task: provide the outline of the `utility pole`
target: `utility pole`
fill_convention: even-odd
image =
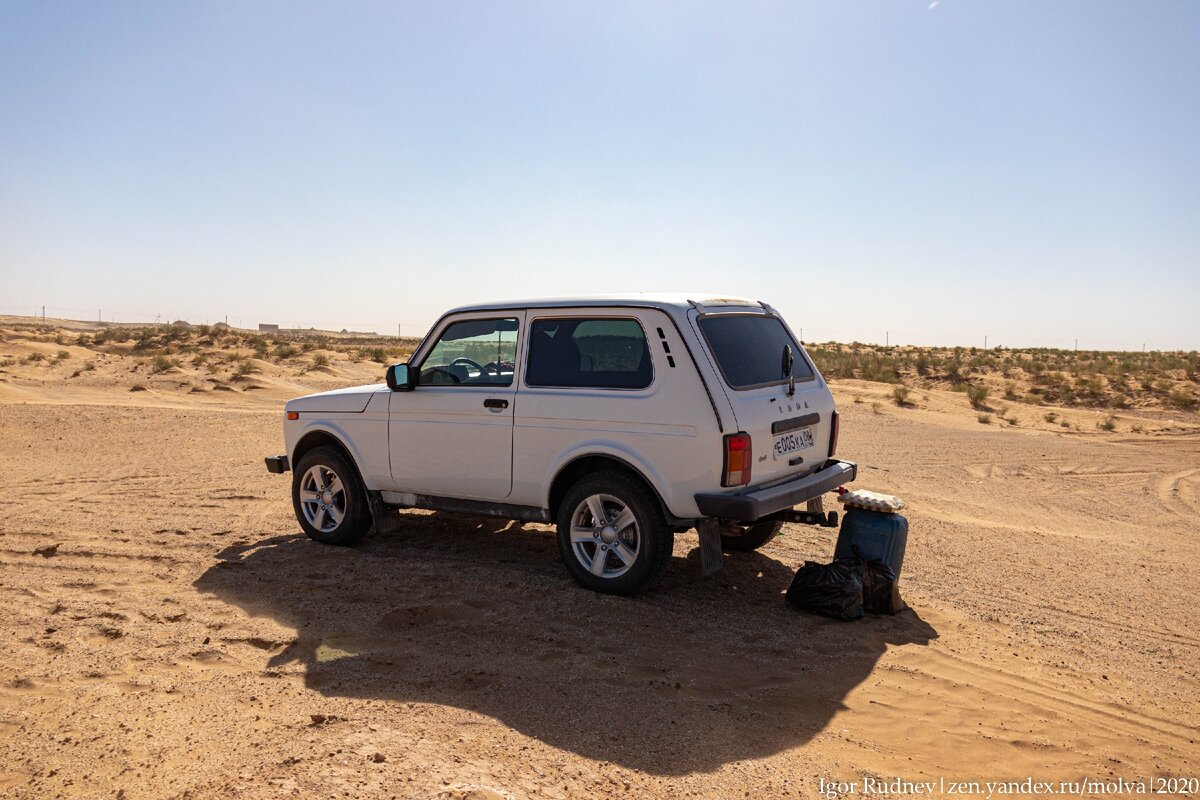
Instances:
[[[1073,341],[1075,341],[1074,349],[1076,353],[1078,350],[1078,340],[1077,338]]]
[[[886,331],[885,332],[885,347],[890,347],[890,332]]]
[[[988,337],[985,333],[985,342],[984,349],[987,350],[988,348]]]
[[[44,304],[42,307],[42,316],[43,322],[45,321],[46,317],[46,312]]]

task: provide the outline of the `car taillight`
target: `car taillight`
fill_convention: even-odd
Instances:
[[[749,434],[741,432],[733,434],[727,434],[724,438],[724,467],[722,481],[722,485],[727,487],[744,485],[750,483],[752,458],[751,438]]]
[[[840,422],[839,413],[836,410],[832,413],[831,422],[831,431],[828,457],[833,458],[836,452],[838,441]]]

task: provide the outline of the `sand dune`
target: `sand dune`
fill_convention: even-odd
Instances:
[[[843,416],[841,453],[861,463],[860,485],[905,497],[912,529],[903,585],[910,612],[845,625],[787,610],[780,595],[803,560],[829,558],[834,537],[829,530],[793,526],[759,553],[730,556],[722,573],[701,578],[694,533],[678,537],[672,566],[658,590],[634,600],[597,596],[577,588],[561,568],[549,527],[408,512],[352,550],[321,547],[301,536],[289,510],[287,479],[265,473],[260,457],[280,450],[279,400],[306,390],[377,380],[382,367],[330,349],[325,367],[264,360],[248,374],[187,363],[156,373],[136,356],[8,336],[0,353],[16,360],[0,372],[0,465],[8,489],[0,527],[1,612],[0,795],[16,797],[685,797],[815,797],[819,778],[1016,779],[1138,778],[1200,774],[1195,722],[1200,706],[1200,598],[1200,439],[1194,418],[1148,418],[1142,434],[1098,430],[1103,411],[1068,410],[1074,429],[1040,421],[1041,409],[1012,404],[1019,426],[981,425],[959,393],[915,390],[911,409],[893,405],[886,385],[849,380],[835,386]]]

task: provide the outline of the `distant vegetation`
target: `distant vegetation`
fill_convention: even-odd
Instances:
[[[948,389],[964,393],[964,402],[991,421],[993,416],[1016,425],[994,406],[993,398],[1040,405],[1108,410],[1153,409],[1176,413],[1200,413],[1200,352],[1118,352],[1047,349],[882,347],[857,343],[830,343],[805,345],[821,372],[831,380],[854,379],[891,384],[890,400],[902,408],[911,407],[910,390]],[[177,368],[203,369],[212,374],[236,374],[244,377],[259,370],[246,359],[305,369],[334,367],[340,362],[396,363],[405,360],[419,342],[416,338],[335,334],[319,331],[266,334],[223,326],[117,325],[78,333],[35,323],[6,323],[7,327],[34,341],[83,347],[99,354],[108,353],[134,358],[149,373],[166,373]],[[37,351],[23,356],[20,362],[45,367],[72,358],[65,348],[48,357]],[[1042,417],[1052,425],[1058,418],[1052,411]],[[10,356],[0,366],[11,365],[16,361]]]
[[[867,380],[918,388],[946,388],[964,392],[971,407],[988,412],[988,398],[995,395],[1014,402],[1098,408],[1156,407],[1190,412],[1200,408],[1200,352],[1118,352],[1047,349],[882,347],[862,344],[806,344],[806,348],[826,378]]]
[[[26,341],[51,343],[85,348],[99,357],[109,355],[132,359],[134,365],[130,372],[161,376],[180,374],[184,380],[189,372],[202,371],[213,381],[248,379],[253,374],[265,372],[264,364],[273,364],[301,374],[313,368],[334,368],[338,363],[371,361],[386,364],[404,361],[416,346],[419,339],[291,331],[269,334],[231,328],[224,325],[149,325],[145,326],[115,325],[92,330],[72,331],[38,323],[6,322],[4,327]],[[21,363],[38,366],[53,366],[73,358],[70,351],[63,349],[50,356],[37,351],[21,357]],[[95,369],[95,362],[90,362],[71,375],[76,378]],[[11,355],[0,360],[0,368],[18,363]],[[0,342],[7,337],[0,331]]]
[[[199,367],[210,357],[204,351],[219,350],[241,352],[263,361],[280,363],[315,350],[328,351],[315,356],[316,366],[327,366],[330,362],[329,352],[340,354],[348,359],[372,360],[387,364],[411,353],[419,339],[374,336],[330,335],[319,332],[296,332],[264,334],[221,326],[200,325],[188,328],[166,325],[136,327],[123,325],[104,328],[94,333],[81,333],[75,343],[96,351],[146,356],[152,358],[154,367],[166,369],[179,363],[168,364],[163,360],[179,354],[193,354],[192,362]],[[47,328],[45,335],[50,340],[61,340],[62,332]],[[34,328],[38,326],[11,326]]]

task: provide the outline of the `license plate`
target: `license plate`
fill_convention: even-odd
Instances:
[[[803,428],[798,430],[774,437],[773,454],[776,460],[788,457],[793,453],[814,446],[813,428]]]

